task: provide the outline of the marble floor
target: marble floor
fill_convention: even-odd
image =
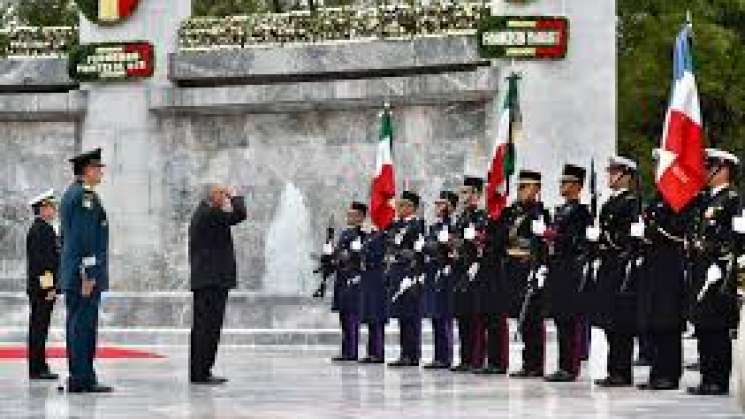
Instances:
[[[222,347],[215,373],[229,377],[231,382],[221,387],[192,386],[187,383],[186,366],[188,347],[150,347],[144,348],[165,355],[167,359],[145,360],[102,360],[98,362],[98,373],[103,381],[116,387],[116,392],[109,395],[68,395],[57,392],[55,383],[29,383],[25,377],[25,361],[0,361],[0,418],[326,418],[383,418],[406,417],[429,418],[670,418],[740,418],[734,397],[689,397],[680,392],[641,392],[631,389],[601,390],[590,385],[591,376],[601,374],[603,354],[599,350],[585,367],[581,381],[569,384],[549,384],[544,382],[426,371],[419,369],[396,370],[379,366],[336,365],[327,360],[335,353],[334,348],[286,347]],[[698,373],[686,372],[683,384],[691,386],[698,378]],[[55,371],[64,372],[64,361],[58,359],[51,362]],[[646,368],[636,368],[637,380],[642,381],[646,374]],[[520,345],[512,344],[513,359],[518,361]],[[391,360],[396,356],[395,348],[389,348]]]

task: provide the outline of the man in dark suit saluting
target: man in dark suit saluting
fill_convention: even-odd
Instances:
[[[220,185],[212,184],[205,188],[203,198],[193,215],[189,229],[189,256],[191,272],[191,286],[194,301],[190,348],[190,382],[197,384],[223,384],[227,379],[213,376],[211,370],[214,364],[223,322],[228,291],[237,286],[236,262],[231,227],[245,220],[247,216],[244,197],[235,195],[234,191]]]

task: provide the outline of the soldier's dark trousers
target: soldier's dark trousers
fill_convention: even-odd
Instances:
[[[681,333],[677,331],[671,332],[656,332],[650,333],[651,343],[655,349],[650,372],[649,381],[664,379],[678,383],[682,375],[682,342]]]
[[[559,369],[569,373],[575,376],[579,375],[580,368],[579,337],[581,330],[578,316],[557,316],[554,320],[557,331],[557,336],[559,347]]]
[[[634,335],[630,333],[615,331],[611,329],[606,329],[605,333],[608,345],[607,362],[607,376],[621,378],[629,382],[633,382],[633,367]]]
[[[521,328],[521,332],[524,346],[522,351],[523,369],[529,371],[537,371],[543,373],[545,360],[545,346],[546,334],[545,323],[539,316],[533,315],[526,315],[525,319]]]
[[[475,369],[484,367],[485,357],[489,367],[507,369],[509,361],[509,337],[507,317],[502,315],[487,315],[485,316],[479,316],[474,319],[474,333],[472,365]]]
[[[434,361],[448,365],[448,366],[452,364],[453,356],[453,319],[450,317],[445,317],[441,318],[432,318],[432,325],[434,337]]]
[[[654,356],[654,348],[650,338],[647,333],[641,333],[638,338],[638,358],[641,360],[651,361]]]
[[[29,374],[33,376],[49,372],[49,368],[46,361],[45,350],[51,316],[54,305],[54,301],[48,301],[44,298],[34,294],[29,296],[30,310],[28,338],[28,349],[29,355],[28,360]]]
[[[400,336],[401,358],[415,362],[419,362],[421,355],[421,344],[422,322],[421,317],[415,316],[409,317],[400,317],[399,320]]]
[[[193,290],[193,320],[190,341],[190,380],[201,380],[211,376],[211,370],[214,365],[220,339],[228,293],[227,289],[215,287]]]
[[[472,332],[473,334],[471,317],[467,316],[460,316],[456,318],[458,330],[459,344],[459,356],[461,365],[471,365],[472,349]]]
[[[342,313],[339,313],[342,334],[341,353],[342,357],[349,359],[357,359],[358,355],[359,337],[360,319],[358,315],[354,313]]]
[[[729,389],[730,376],[732,368],[732,343],[730,339],[729,330],[703,330],[697,329],[696,333],[698,345],[701,380],[702,384],[717,384],[725,389]]]
[[[585,361],[589,359],[591,342],[591,335],[592,331],[590,322],[583,316],[579,318],[578,343],[578,349],[579,357],[581,361]]]
[[[381,360],[385,359],[385,349],[384,345],[385,341],[385,326],[383,322],[368,322],[367,325],[368,332],[367,355],[369,357]]]
[[[100,300],[100,292],[95,291],[90,297],[82,297],[79,292],[68,291],[65,295],[66,315],[67,319],[66,328],[66,345],[68,361],[68,367],[70,375],[68,383],[70,387],[80,387],[85,388],[97,384],[97,380],[93,365],[97,341],[97,331]]]

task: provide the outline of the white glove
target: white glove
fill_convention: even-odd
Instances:
[[[395,235],[394,242],[397,246],[400,246],[403,241],[404,235],[404,234],[405,233],[401,232]]]
[[[723,276],[722,272],[718,265],[712,264],[707,271],[706,276],[706,281],[699,293],[697,297],[697,301],[700,302],[702,301],[710,287],[718,282]]]
[[[438,242],[443,243],[447,243],[449,240],[449,234],[448,227],[446,226],[441,230],[439,231],[437,236]]]
[[[542,236],[545,234],[546,228],[545,222],[541,219],[536,219],[538,220],[533,220],[531,224],[531,231],[534,235],[538,236]]]
[[[645,225],[643,220],[640,216],[639,219],[636,223],[631,224],[630,231],[630,233],[631,237],[638,238],[644,238],[645,230]]]
[[[422,285],[424,283],[424,279],[425,279],[424,275],[421,275],[417,277],[416,282],[417,284]]]
[[[362,244],[360,239],[359,237],[352,241],[350,247],[352,251],[357,252],[361,251],[362,247]]]
[[[737,216],[733,218],[733,230],[736,232],[741,234],[745,234],[745,210],[743,210],[743,214],[741,216]]]
[[[323,255],[328,256],[332,255],[334,252],[334,247],[332,243],[326,243],[323,245],[323,249],[322,251]]]
[[[591,226],[586,228],[586,237],[588,241],[592,242],[596,242],[599,240],[601,231],[598,227],[594,226]]]
[[[356,285],[360,283],[361,279],[362,278],[358,275],[350,279],[349,283],[352,285]]]
[[[745,269],[745,255],[741,255],[743,256],[738,257],[737,262],[738,265],[740,269]]]
[[[473,263],[469,268],[467,272],[469,278],[472,282],[475,278],[478,272],[479,268],[479,264],[477,263]]]
[[[402,291],[402,292],[410,288],[413,284],[413,280],[409,277],[408,276],[404,278],[403,278],[401,283],[400,286],[400,291]]]
[[[424,237],[421,235],[420,235],[414,244],[414,248],[415,252],[422,252],[425,242]]]
[[[547,278],[548,271],[547,266],[543,265],[541,266],[540,266],[536,272],[535,277],[538,289],[539,288],[543,288],[544,285]]]
[[[464,237],[465,240],[469,240],[470,241],[475,239],[476,237],[476,230],[473,224],[470,224],[469,226],[465,228],[463,233]]]

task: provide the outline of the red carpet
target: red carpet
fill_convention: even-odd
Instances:
[[[141,350],[115,347],[98,347],[96,354],[96,358],[101,359],[160,359],[165,357],[155,353]],[[27,359],[27,350],[26,346],[0,346],[0,360]],[[66,358],[66,352],[64,347],[52,347],[46,349],[46,354],[48,358]]]

